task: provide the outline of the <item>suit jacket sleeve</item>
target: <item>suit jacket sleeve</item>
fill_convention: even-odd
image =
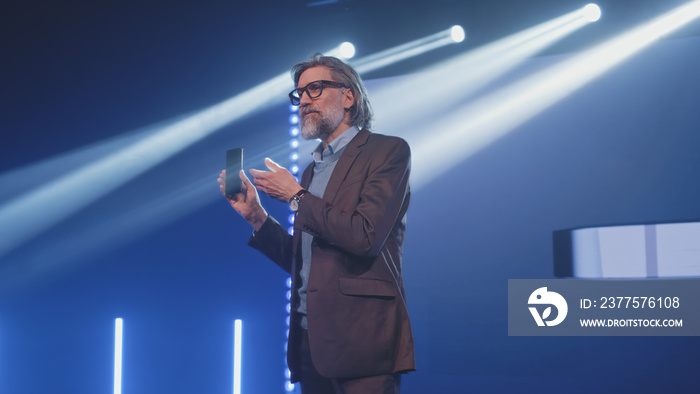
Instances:
[[[355,160],[370,160],[369,165],[357,166],[368,169],[360,173],[351,170],[347,176],[352,179],[344,179],[338,195],[361,182],[362,188],[353,207],[344,203],[340,206],[310,194],[305,195],[294,223],[295,229],[307,232],[358,256],[377,256],[398,219],[403,213],[404,202],[409,196],[410,149],[407,143],[399,138],[382,136],[370,140]]]
[[[269,216],[259,230],[250,237],[248,245],[260,251],[271,260],[287,272],[291,274],[293,253],[292,242],[292,237],[273,217]]]

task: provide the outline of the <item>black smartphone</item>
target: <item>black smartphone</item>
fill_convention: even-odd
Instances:
[[[242,168],[243,156],[243,148],[237,148],[235,149],[227,150],[226,157],[226,169],[225,190],[226,196],[230,197],[242,191],[242,181],[240,178],[239,174]]]

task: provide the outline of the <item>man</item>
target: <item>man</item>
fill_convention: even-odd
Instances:
[[[373,115],[364,85],[355,70],[338,59],[317,54],[292,69],[296,89],[290,93],[292,103],[299,106],[301,133],[305,139],[320,139],[321,143],[313,153],[314,160],[305,171],[300,185],[289,172],[269,159],[264,160],[269,171],[249,170],[254,178],[252,183],[241,170],[244,192],[228,198],[230,203],[255,229],[249,243],[292,275],[292,313],[288,353],[288,362],[293,382],[300,381],[303,394],[326,393],[364,394],[381,393],[399,393],[400,374],[415,370],[412,333],[406,307],[401,265],[406,213],[409,202],[410,149],[403,139],[371,133],[368,129]],[[295,214],[293,237],[263,209],[259,201],[257,189],[290,205]],[[225,170],[219,177],[220,188],[224,192]]]

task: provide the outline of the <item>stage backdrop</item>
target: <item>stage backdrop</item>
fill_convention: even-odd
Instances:
[[[700,40],[692,38],[661,41],[442,174],[413,189],[404,258],[407,299],[414,329],[418,371],[405,377],[403,393],[566,392],[570,393],[665,392],[693,392],[700,359],[700,338],[688,337],[507,337],[507,280],[517,278],[553,278],[552,231],[574,227],[700,219],[699,158]],[[246,245],[251,228],[220,198],[215,178],[223,166],[225,149],[246,146],[245,167],[262,168],[265,155],[288,164],[287,106],[281,104],[262,114],[251,116],[199,142],[2,258],[2,291],[0,301],[0,393],[94,393],[111,391],[114,317],[124,318],[124,393],[230,393],[233,319],[244,319],[243,393],[283,393],[286,274]],[[545,68],[571,55],[534,58],[521,67],[522,75]],[[283,203],[262,199],[277,218],[286,222],[289,211]],[[402,134],[379,122],[377,132]],[[383,81],[369,81],[370,89],[379,88]]]

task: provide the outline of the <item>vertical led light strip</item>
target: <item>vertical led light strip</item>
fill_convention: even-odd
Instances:
[[[241,380],[241,356],[242,334],[242,322],[239,318],[234,321],[234,347],[233,351],[234,355],[233,360],[233,394],[240,394]]]
[[[295,105],[290,105],[289,109],[291,113],[289,120],[290,125],[289,134],[291,138],[289,145],[291,150],[289,158],[291,163],[288,169],[295,177],[298,183],[300,182],[299,151],[300,120],[298,112],[300,107]],[[286,320],[287,328],[285,338],[285,353],[288,349],[288,344],[289,332],[291,321],[291,302],[292,286],[291,277],[286,278],[287,291]],[[294,392],[295,386],[291,381],[291,373],[287,364],[287,359],[285,356],[285,366],[284,370],[285,382],[284,387],[286,393]],[[289,225],[288,231],[291,236],[294,232],[294,226],[295,212],[290,212],[288,219]]]
[[[288,349],[288,340],[290,331],[291,321],[291,305],[292,285],[292,281],[290,276],[286,280],[286,285],[288,289],[286,297],[288,301],[286,305],[286,326],[287,326],[285,338],[286,341],[284,347],[285,353]],[[285,392],[289,393],[294,391],[295,385],[291,381],[291,373],[287,364],[286,353],[284,358],[285,362]]]
[[[114,394],[121,394],[122,362],[122,344],[123,322],[122,318],[116,318],[115,321],[115,337],[114,380]]]
[[[290,125],[289,134],[291,138],[289,142],[290,152],[289,158],[291,163],[288,169],[295,177],[298,183],[300,182],[299,173],[300,168],[298,164],[299,156],[299,141],[300,127],[299,123],[300,121],[298,112],[300,107],[295,105],[290,105],[289,109],[291,113],[289,120]],[[294,213],[290,209],[290,213],[288,219],[289,224],[288,231],[289,235],[293,235]]]

